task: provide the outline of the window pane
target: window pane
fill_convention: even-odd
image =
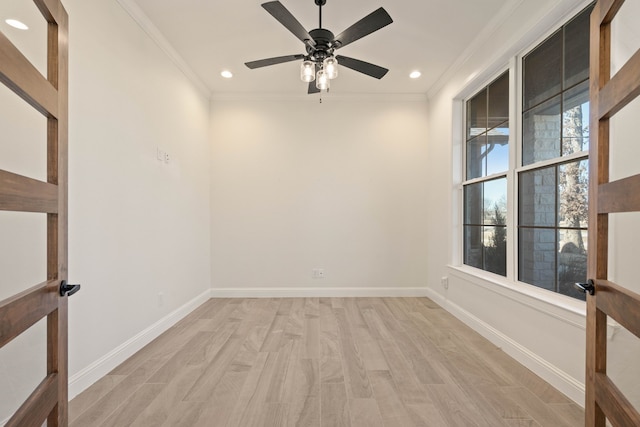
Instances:
[[[9,89],[4,84],[0,83],[0,128],[2,132],[0,143],[0,169],[8,171],[42,181],[47,181],[47,118]]]
[[[555,167],[550,167],[521,173],[519,176],[519,226],[548,226],[552,227],[556,225],[556,180]]]
[[[27,2],[20,0],[2,0],[0,3],[0,32],[9,39],[34,66],[39,71],[42,76],[47,77],[47,53],[48,23],[36,6],[33,1]],[[14,19],[19,21],[28,27],[27,31],[17,29],[9,25],[5,20],[6,18]]]
[[[506,72],[488,87],[488,119],[487,126],[489,130],[508,120],[509,116],[509,74]]]
[[[585,82],[577,86],[566,92],[563,96],[563,124],[562,147],[562,155],[564,156],[578,152],[588,150],[589,146],[589,81]]]
[[[523,80],[524,90],[523,107],[526,110],[560,93],[562,84],[562,71],[563,59],[562,61],[563,42],[562,31],[558,31],[536,48],[523,59]]]
[[[588,226],[588,160],[568,163],[559,166],[558,173],[558,196],[559,200],[558,205],[558,226],[562,227],[585,228]]]
[[[487,175],[490,175],[507,171],[509,167],[509,123],[505,121],[505,123],[496,128],[492,129],[487,136]]]
[[[466,131],[465,164],[466,180],[476,179],[507,172],[509,165],[509,72],[505,72],[466,103],[467,114],[465,126]],[[506,204],[507,182],[506,176],[464,185],[464,264],[506,276]]]
[[[486,176],[486,134],[485,134],[467,142],[466,171],[467,176],[466,177],[467,180]]]
[[[464,210],[465,224],[470,224],[481,225],[483,220],[483,192],[482,190],[483,184],[481,183],[464,186]]]
[[[519,280],[545,289],[555,291],[556,259],[556,234],[554,229],[521,229],[519,231]]]
[[[536,162],[555,158],[560,156],[561,125],[560,112],[560,95],[550,100],[527,112],[523,116],[523,154],[522,161],[523,165],[528,165]]]
[[[505,178],[484,182],[484,224],[499,225],[506,225],[506,204],[507,182]]]
[[[586,230],[558,230],[558,244],[559,248],[558,261],[558,292],[562,294],[585,300],[585,294],[579,291],[574,288],[574,283],[584,283],[587,279],[587,260],[586,243],[588,238]]]
[[[464,264],[479,268],[483,268],[482,251],[483,242],[482,237],[483,227],[479,226],[464,226]]]
[[[573,288],[574,283],[586,280],[588,208],[588,159],[566,161],[566,156],[577,155],[586,157],[589,149],[589,28],[593,3],[524,57],[522,61],[522,166],[547,164],[543,167],[518,173],[518,280],[549,290],[584,300],[584,295]],[[491,171],[491,160],[488,154],[487,170]],[[489,138],[487,146],[492,146]]]
[[[47,279],[47,215],[39,213],[0,211],[0,261],[0,270],[2,274],[0,278],[0,301],[25,290]]]
[[[564,87],[567,88],[577,83],[589,78],[589,26],[590,14],[593,8],[589,7],[565,26],[564,32],[565,52],[564,66],[565,70],[564,83]]]
[[[468,140],[487,131],[487,92],[485,88],[483,90],[467,102],[467,140]]]
[[[506,276],[506,227],[484,227],[483,233],[484,247],[484,270],[505,276]]]

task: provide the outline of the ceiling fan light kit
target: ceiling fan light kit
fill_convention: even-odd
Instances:
[[[335,50],[343,47],[394,22],[387,12],[381,7],[354,24],[341,33],[337,37],[329,30],[322,28],[322,6],[326,4],[326,0],[313,0],[319,8],[319,27],[308,32],[286,8],[278,1],[273,1],[262,4],[262,7],[299,39],[305,44],[306,54],[296,54],[265,59],[244,63],[248,68],[253,69],[302,59],[300,70],[300,77],[303,82],[308,83],[308,94],[329,90],[331,80],[338,77],[338,64],[380,80],[389,70],[361,60],[334,54]]]
[[[318,71],[316,79],[316,88],[321,91],[324,90],[324,91],[328,91],[330,86],[330,80],[328,77],[327,73],[323,70],[322,69]]]
[[[334,79],[339,76],[338,75],[338,61],[334,56],[324,59],[323,64],[323,71],[324,69],[328,79]]]
[[[315,63],[309,60],[306,60],[302,62],[301,67],[301,79],[302,81],[307,83],[311,82],[315,80]]]

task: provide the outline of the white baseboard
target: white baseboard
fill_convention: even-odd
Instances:
[[[426,296],[426,288],[400,288],[384,287],[366,288],[315,287],[311,288],[215,288],[211,289],[211,298],[282,298],[295,297],[299,298],[306,297],[422,297]]]
[[[80,371],[69,378],[69,401],[105,375],[152,341],[202,304],[212,297],[210,290],[206,291],[164,317],[122,344],[93,363]]]
[[[428,287],[426,291],[427,296],[457,318],[497,346],[520,363],[548,382],[580,406],[584,407],[585,389],[584,384],[539,356],[466,310],[447,299],[441,294]]]

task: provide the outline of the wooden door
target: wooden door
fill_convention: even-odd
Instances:
[[[590,80],[591,126],[590,161],[589,252],[588,277],[593,278],[587,286],[587,341],[585,423],[588,427],[604,427],[607,419],[615,426],[640,426],[640,415],[606,373],[607,341],[606,331],[608,315],[636,336],[640,337],[640,295],[608,280],[608,222],[610,214],[640,211],[640,174],[614,181],[609,180],[609,126],[611,118],[640,94],[640,50],[611,78],[611,24],[625,0],[598,0],[591,17]]]
[[[66,426],[68,421],[67,322],[67,295],[80,289],[61,285],[67,278],[67,156],[68,122],[68,15],[59,0],[32,0],[47,22],[47,77],[43,76],[12,43],[5,35],[0,32],[0,81],[47,118],[47,183],[0,169],[0,210],[20,212],[36,212],[47,216],[47,280],[5,300],[0,302],[0,347],[4,346],[43,318],[47,317],[47,374],[38,386],[10,419],[7,426],[42,426],[46,420],[47,426]]]

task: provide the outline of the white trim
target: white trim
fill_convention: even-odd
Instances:
[[[133,19],[140,27],[158,46],[171,60],[177,67],[191,82],[202,95],[207,99],[211,99],[211,91],[208,87],[202,80],[193,70],[149,18],[135,2],[134,0],[116,0],[120,5]]]
[[[467,47],[447,69],[430,88],[427,93],[427,97],[431,98],[441,90],[452,75],[476,52],[478,47],[486,43],[493,34],[521,4],[525,0],[518,0],[507,2],[493,17],[489,22]]]
[[[548,382],[580,406],[584,406],[585,385],[576,379],[510,338],[480,319],[456,304],[448,300],[434,290],[429,288],[426,295],[457,318],[497,346],[520,363]]]
[[[480,177],[471,179],[462,183],[462,187],[469,185],[490,181],[502,178],[507,178],[508,172],[509,171],[503,171],[505,172],[501,172],[490,175]]]
[[[427,287],[402,287],[398,288],[388,287],[348,287],[344,288],[336,287],[290,287],[285,288],[211,288],[211,298],[288,298],[293,297],[297,298],[306,297],[422,297],[426,296]]]
[[[199,306],[211,298],[211,294],[210,289],[206,291],[172,312],[125,342],[91,364],[69,378],[69,400],[72,399],[134,354],[189,314]]]
[[[590,4],[592,0],[560,0],[554,7],[549,9],[539,20],[523,31],[519,37],[514,37],[515,43],[501,45],[494,55],[490,56],[478,67],[479,71],[468,77],[457,91],[456,98],[463,99],[468,98],[480,88],[487,85],[483,82],[490,81],[490,76],[497,74],[500,69],[505,69],[509,66],[512,57],[521,55],[523,51],[532,49],[536,46],[535,41],[541,41],[545,39],[544,34],[548,34],[552,31],[565,23],[572,17]],[[465,63],[474,55],[477,48],[488,41],[495,32],[523,2],[522,0],[517,0],[512,5],[508,5],[495,16],[502,19],[498,21],[493,19],[467,49],[427,92],[429,99],[433,99],[445,85],[452,75],[456,74]]]
[[[575,327],[586,330],[586,305],[584,301],[550,291],[522,282],[513,282],[503,277],[478,269],[464,265],[460,266],[447,265],[452,276],[457,277],[467,282],[504,297]],[[610,341],[621,327],[614,319],[608,317],[607,324],[607,337]]]
[[[515,170],[516,173],[520,173],[560,165],[567,163],[573,162],[577,160],[583,160],[588,159],[589,151],[582,151],[563,156],[541,161],[526,165],[520,167]]]
[[[323,103],[340,100],[375,101],[385,102],[392,101],[421,102],[425,104],[428,100],[426,94],[402,93],[358,93],[332,92],[322,94],[322,99]],[[296,94],[290,93],[272,93],[268,92],[260,93],[230,92],[228,93],[213,93],[211,98],[212,102],[221,101],[279,101],[283,102],[292,101],[307,101],[310,103],[318,103],[318,97],[310,96],[305,93]]]
[[[450,273],[454,276],[507,298],[585,330],[584,320],[586,316],[586,304],[582,301],[520,282],[513,282],[504,277],[471,267],[464,266],[448,266]]]

